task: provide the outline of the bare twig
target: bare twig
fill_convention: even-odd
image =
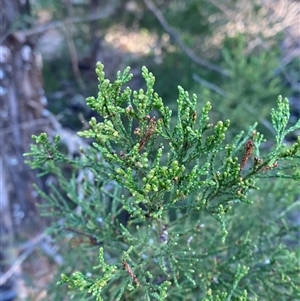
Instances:
[[[11,276],[17,272],[22,264],[29,255],[33,252],[34,248],[33,247],[28,249],[21,255],[21,256],[17,258],[17,259],[11,267],[4,275],[0,277],[0,286],[4,285]]]
[[[9,31],[0,39],[1,45],[7,37],[11,34],[14,34],[15,36],[26,37],[43,34],[45,32],[49,30],[54,29],[60,28],[66,26],[66,22],[64,21],[52,21],[50,22],[45,24],[39,25],[29,29],[17,31]],[[109,4],[106,8],[88,15],[77,17],[70,18],[70,22],[73,24],[93,21],[103,19],[109,18],[115,11],[115,7],[113,5]]]
[[[210,2],[216,7],[224,14],[228,17],[231,17],[232,13],[226,6],[219,2],[214,0],[209,0],[209,2]]]
[[[134,273],[132,269],[128,263],[124,261],[123,264],[123,268],[127,271],[134,282],[135,282],[137,286],[140,286],[140,283],[138,279]]]
[[[44,239],[45,239],[46,235],[44,232],[37,235],[31,239],[25,242],[18,246],[18,252],[22,252],[22,251],[26,252],[26,250],[36,246],[38,244]]]
[[[70,54],[71,59],[72,67],[77,83],[82,91],[86,90],[85,89],[85,85],[80,72],[78,64],[78,57],[76,47],[73,38],[72,28],[73,26],[72,21],[70,16],[72,15],[72,6],[70,2],[66,0],[67,6],[67,11],[69,16],[67,18],[65,22],[65,26],[63,27],[65,34]]]
[[[245,147],[245,154],[242,159],[242,161],[240,165],[240,171],[242,171],[251,155],[253,151],[255,146],[253,141],[254,140],[250,139],[245,143],[244,149]]]
[[[63,263],[63,259],[61,255],[57,252],[59,247],[51,245],[49,241],[50,239],[50,237],[46,236],[47,239],[48,237],[48,241],[46,240],[41,241],[39,244],[40,249],[49,257],[58,265],[62,265]]]
[[[193,79],[198,82],[209,88],[211,90],[219,94],[224,97],[227,97],[228,95],[228,93],[224,90],[218,86],[208,81],[203,78],[202,78],[196,74],[193,74]]]
[[[0,278],[0,286],[6,283],[8,279],[14,275],[15,273],[19,271],[20,267],[22,264],[26,259],[34,250],[37,244],[41,242],[42,238],[43,240],[45,236],[45,234],[40,234],[28,242],[26,243],[26,247],[24,244],[21,248],[26,250],[16,259],[14,263],[10,268],[10,269],[3,274]]]
[[[218,86],[202,78],[196,74],[193,74],[193,79],[201,84],[202,84],[211,90],[215,92],[224,97],[228,97],[228,92],[227,92]],[[262,118],[258,121],[273,134],[275,134],[275,131],[272,125],[267,119],[263,118]],[[250,106],[246,103],[244,101],[243,105],[247,110],[248,111],[253,114],[256,114],[256,111]]]
[[[147,130],[144,137],[142,137],[139,143],[139,146],[138,151],[141,151],[143,149],[150,138],[155,132],[156,128],[156,125],[155,116],[154,116],[150,119],[149,124]]]
[[[153,13],[164,29],[177,43],[180,47],[191,60],[197,64],[201,66],[219,73],[225,76],[230,77],[231,77],[231,72],[227,70],[225,70],[216,65],[205,60],[196,55],[182,40],[179,35],[169,24],[164,17],[162,13],[155,5],[151,0],[143,0],[146,5],[151,12]]]
[[[36,119],[19,123],[19,127],[22,129],[35,128],[39,128],[40,126],[44,126],[48,124],[49,124],[49,120],[48,120],[45,118],[38,118],[40,119]],[[10,126],[2,129],[2,134],[4,137],[12,132],[12,127]]]
[[[276,132],[273,127],[271,123],[266,119],[264,118],[262,118],[258,121],[264,125],[266,129],[268,129],[274,136],[276,133]],[[243,105],[248,111],[254,115],[257,114],[257,111],[252,107],[245,102],[244,101]]]
[[[41,233],[18,247],[18,252],[24,251],[23,252],[15,261],[8,271],[5,272],[0,278],[0,286],[6,283],[9,278],[19,271],[22,264],[34,250],[38,247],[43,250],[46,254],[54,260],[56,264],[61,265],[62,263],[62,258],[58,253],[57,255],[57,250],[52,247],[49,246],[49,242],[51,239],[49,236],[44,233]]]

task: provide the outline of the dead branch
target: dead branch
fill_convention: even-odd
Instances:
[[[192,61],[201,66],[211,70],[219,73],[227,77],[231,77],[232,76],[230,71],[226,70],[225,70],[214,64],[197,56],[183,41],[180,37],[179,33],[174,30],[169,24],[164,17],[162,13],[155,5],[151,0],[143,0],[146,5],[148,8],[154,15],[167,33],[176,41],[179,46],[183,51]]]
[[[123,264],[123,268],[127,271],[134,282],[135,282],[137,286],[140,286],[140,283],[138,279],[134,273],[132,269],[128,263],[124,261]]]
[[[245,144],[244,149],[245,147],[245,154],[242,159],[242,161],[240,167],[240,171],[242,171],[251,155],[254,149],[254,143],[252,139],[249,139]]]
[[[66,39],[70,54],[72,67],[76,80],[82,92],[83,91],[85,90],[85,85],[80,72],[79,67],[78,60],[78,56],[76,48],[73,37],[73,32],[72,28],[73,26],[71,18],[73,12],[71,3],[67,0],[66,2],[68,17],[66,18],[65,25],[63,29],[65,33]]]
[[[224,90],[215,84],[212,83],[208,81],[203,78],[202,78],[198,75],[194,73],[193,75],[193,79],[201,84],[202,84],[211,90],[215,92],[224,97],[227,97],[228,95],[228,93]]]
[[[26,247],[25,245],[21,248],[26,250],[17,258],[13,264],[9,269],[9,270],[4,273],[0,278],[0,286],[1,286],[6,283],[8,279],[14,275],[15,273],[19,271],[22,264],[26,259],[34,250],[36,246],[45,236],[44,234],[41,234],[26,243]]]
[[[154,115],[150,120],[149,123],[145,136],[140,140],[139,145],[138,151],[141,151],[143,149],[150,138],[155,132],[156,128],[156,123]]]
[[[208,81],[198,75],[194,73],[193,75],[193,79],[201,84],[202,84],[209,89],[224,97],[228,97],[228,92],[227,92],[215,84]],[[258,121],[267,129],[273,134],[275,134],[275,131],[272,125],[267,119],[263,118],[262,118]],[[243,106],[252,114],[256,114],[255,110],[249,105],[247,103],[243,103]]]
[[[8,32],[0,38],[1,44],[2,44],[7,37],[11,34],[14,34],[14,36],[19,37],[23,39],[30,36],[40,35],[49,30],[54,29],[61,28],[67,25],[65,21],[61,21],[57,20],[59,21],[52,21],[48,23],[36,26],[30,29]],[[72,24],[88,22],[109,18],[115,11],[115,7],[111,5],[108,5],[105,9],[93,13],[78,17],[74,17],[69,20]]]

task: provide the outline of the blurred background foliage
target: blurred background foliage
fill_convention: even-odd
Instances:
[[[73,128],[82,126],[74,113],[84,110],[84,98],[97,92],[97,84],[94,72],[95,63],[99,60],[104,63],[108,77],[113,78],[116,71],[130,65],[136,77],[132,87],[138,89],[142,82],[139,75],[139,71],[142,65],[146,65],[158,79],[156,89],[170,108],[176,108],[177,86],[179,84],[189,91],[197,93],[202,103],[208,99],[212,102],[216,119],[226,119],[229,115],[234,129],[246,128],[259,118],[261,122],[261,131],[268,136],[271,130],[266,117],[271,107],[276,104],[276,99],[279,94],[289,97],[299,97],[299,75],[296,71],[300,63],[293,54],[294,48],[292,44],[289,49],[285,50],[289,32],[288,19],[296,21],[296,8],[291,1],[289,8],[283,1],[237,1],[227,0],[220,3],[214,0],[174,1],[90,1],[33,1],[34,15],[40,22],[62,20],[62,27],[52,29],[44,33],[39,40],[38,46],[44,57],[44,80],[49,102],[49,109],[59,115],[64,125]],[[89,21],[97,10],[104,12],[98,20]]]
[[[170,108],[176,110],[178,93],[177,85],[198,95],[200,109],[208,99],[213,105],[212,116],[213,121],[231,119],[231,136],[259,121],[259,130],[268,138],[272,133],[269,118],[270,108],[275,107],[278,94],[289,97],[293,109],[292,116],[293,122],[300,117],[299,28],[299,2],[282,0],[185,0],[31,0],[31,13],[21,17],[11,28],[26,31],[36,38],[36,49],[42,54],[44,86],[48,102],[47,109],[54,114],[63,127],[75,131],[83,129],[92,114],[85,105],[85,98],[97,94],[97,79],[94,71],[96,62],[101,61],[109,78],[113,79],[117,70],[121,70],[130,64],[134,78],[130,85],[134,90],[144,86],[140,73],[141,66],[146,65],[156,77],[156,90]],[[232,214],[238,219],[233,219],[229,227],[229,240],[237,243],[239,236],[247,231],[258,247],[265,234],[256,235],[262,231],[271,235],[268,239],[294,247],[296,231],[285,234],[280,214],[287,204],[291,207],[297,196],[295,186],[285,186],[290,193],[283,195],[282,182],[275,186],[265,186],[255,198],[257,202],[251,206],[243,204]],[[85,261],[94,261],[93,257],[73,250],[85,248],[93,254],[99,248],[84,241],[78,241],[65,235],[65,239],[58,244],[60,253],[75,256],[65,256],[63,266],[53,267],[53,262],[37,254],[24,269],[30,275],[38,275],[39,263],[35,268],[34,263],[38,258],[50,273],[34,280],[26,279],[27,286],[31,288],[31,293],[27,295],[28,300],[68,300],[62,287],[55,289],[60,272],[67,273],[78,269],[84,271]],[[203,224],[208,229],[203,244],[213,243],[210,233],[218,233],[218,225],[203,218]],[[293,210],[289,219],[294,226],[299,224],[299,214]],[[256,252],[258,266],[271,258],[259,258],[260,252]],[[212,260],[206,270],[213,270],[217,261]],[[252,283],[252,290],[261,287],[262,283]],[[45,293],[45,282],[48,286]],[[245,220],[245,210],[248,216]]]

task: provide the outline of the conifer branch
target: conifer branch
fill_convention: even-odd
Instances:
[[[98,256],[99,265],[94,266],[92,275],[77,271],[61,277],[60,284],[66,283],[72,289],[92,294],[98,300],[113,300],[151,298],[163,301],[172,298],[192,298],[196,292],[203,300],[212,301],[247,300],[248,292],[255,295],[255,287],[262,287],[268,292],[268,296],[274,297],[273,288],[264,283],[263,277],[269,277],[275,268],[279,270],[278,274],[288,297],[296,293],[297,281],[291,279],[296,272],[295,253],[280,246],[270,247],[252,236],[255,243],[248,237],[251,233],[244,229],[241,237],[232,236],[233,219],[229,212],[240,209],[243,203],[250,204],[261,201],[254,192],[264,185],[270,185],[270,198],[274,198],[272,177],[282,181],[289,178],[289,184],[300,181],[300,137],[287,148],[283,143],[285,136],[300,128],[300,121],[289,128],[289,104],[287,99],[278,98],[277,107],[271,114],[275,135],[274,148],[268,151],[260,147],[266,140],[256,129],[256,123],[246,133],[242,132],[231,141],[227,141],[226,135],[230,126],[230,120],[218,121],[214,124],[210,121],[211,104],[207,102],[201,110],[197,110],[197,97],[188,93],[179,85],[177,118],[172,125],[172,112],[154,90],[155,77],[143,66],[142,73],[146,83],[146,90],[133,91],[128,87],[123,87],[132,77],[129,68],[117,73],[117,78],[113,83],[106,79],[103,65],[98,63],[96,69],[99,82],[99,91],[96,97],[88,97],[87,105],[102,117],[99,122],[94,116],[89,122],[90,128],[78,133],[81,137],[94,139],[92,146],[80,151],[80,158],[73,159],[61,153],[59,136],[50,142],[46,134],[32,137],[35,142],[26,156],[31,158],[27,162],[34,168],[41,170],[41,176],[56,175],[57,185],[50,186],[50,193],[37,190],[47,202],[44,206],[44,215],[52,215],[65,221],[53,226],[53,232],[60,236],[70,229],[74,235],[87,237],[91,248],[101,245]],[[205,229],[209,215],[219,223],[219,228],[208,225],[213,229]],[[271,240],[283,239],[284,226],[272,234]],[[271,260],[262,263],[261,252],[266,256],[272,256]],[[290,198],[290,193],[283,191],[281,199]],[[222,290],[210,291],[217,284]],[[117,292],[111,293],[111,287],[117,288]],[[64,163],[70,172],[65,174]],[[280,281],[276,273],[271,276]],[[242,282],[244,277],[252,280]],[[92,173],[92,182],[87,174]],[[292,266],[285,266],[288,261]]]

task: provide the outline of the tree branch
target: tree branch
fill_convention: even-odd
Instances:
[[[148,8],[155,16],[164,29],[176,42],[183,51],[192,61],[201,66],[221,74],[227,77],[231,77],[231,72],[227,70],[225,70],[214,64],[197,56],[182,40],[179,35],[179,33],[174,30],[169,24],[164,17],[162,13],[155,5],[151,0],[143,0],[146,5]]]
[[[215,92],[224,97],[227,97],[228,95],[228,93],[224,90],[215,84],[212,83],[208,81],[203,78],[202,78],[198,75],[194,73],[193,75],[193,79],[201,84],[202,84],[207,87],[211,90]]]
[[[9,31],[2,37],[0,38],[2,44],[6,38],[11,34],[13,34],[17,37],[27,37],[42,34],[47,31],[53,29],[60,28],[66,26],[67,26],[66,21],[62,21],[58,20],[59,21],[52,21],[48,23],[40,25],[38,25],[32,28],[24,30],[14,31]],[[67,21],[73,24],[93,21],[108,18],[115,12],[115,7],[111,5],[109,5],[106,9],[82,16],[78,17],[74,17]]]

